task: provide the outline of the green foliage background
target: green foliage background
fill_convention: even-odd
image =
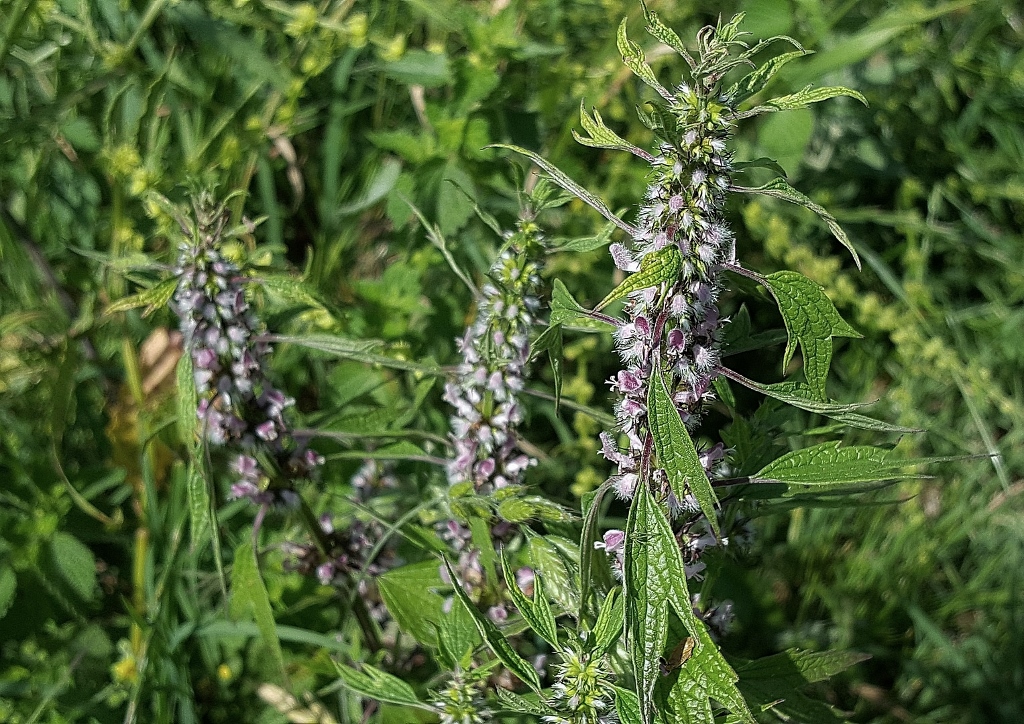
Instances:
[[[281,672],[250,630],[221,611],[210,548],[189,538],[185,446],[174,424],[174,380],[155,330],[175,326],[169,311],[108,313],[110,304],[157,281],[175,253],[170,219],[151,201],[150,190],[180,201],[196,182],[249,193],[232,203],[266,220],[237,252],[266,276],[261,308],[273,331],[379,338],[410,359],[450,363],[471,299],[412,215],[407,199],[439,226],[457,260],[479,277],[501,243],[474,214],[473,200],[509,227],[517,211],[515,166],[487,143],[513,143],[535,149],[620,209],[641,197],[645,178],[628,157],[580,147],[571,137],[581,99],[622,136],[643,147],[651,138],[632,113],[641,92],[614,50],[614,29],[625,14],[638,26],[639,6],[618,0],[276,2],[272,0],[1,0],[0,22],[0,721],[119,721],[135,706],[142,721],[284,721],[255,689]],[[836,214],[866,262],[860,274],[811,213],[768,200],[752,201],[734,214],[741,257],[759,270],[792,268],[818,281],[865,339],[838,343],[829,397],[842,400],[880,399],[877,416],[927,431],[896,448],[908,456],[976,454],[975,459],[935,467],[932,478],[880,490],[858,507],[784,510],[760,524],[752,556],[725,569],[716,591],[735,600],[738,622],[727,647],[746,657],[790,647],[854,649],[873,657],[824,692],[858,722],[1009,722],[1024,719],[1024,389],[1024,49],[1024,15],[1013,2],[751,0],[725,3],[650,3],[686,39],[701,25],[742,10],[755,37],[788,33],[817,54],[783,72],[781,85],[841,84],[864,93],[871,107],[842,100],[762,117],[736,139],[744,157],[772,156],[804,191]],[[447,414],[430,382],[285,346],[275,355],[275,371],[310,423],[339,433],[325,444],[324,506],[340,502],[363,455],[343,434],[377,428],[385,444],[402,445],[403,430],[444,434]],[[353,697],[332,683],[341,607],[328,592],[277,567],[265,572],[292,692],[312,692],[341,711],[360,716]],[[526,436],[547,453],[533,480],[566,502],[595,487],[607,474],[592,419],[537,401]],[[606,401],[610,343],[597,336],[568,341],[564,396],[600,408]],[[564,280],[578,299],[593,305],[610,286],[613,268],[603,250],[549,256],[547,272]],[[751,465],[813,441],[827,419],[766,407],[758,415],[785,415],[790,436],[759,441]],[[549,216],[550,236],[585,237],[601,230],[597,217],[574,203]],[[220,519],[226,548],[246,539],[251,513],[234,503]],[[780,379],[755,353],[735,365],[760,381]],[[778,314],[767,304],[749,308],[755,325],[779,326]],[[406,459],[397,470],[409,480],[425,480],[426,464]],[[383,498],[376,513],[386,518],[399,503]],[[145,657],[144,681],[132,674]]]

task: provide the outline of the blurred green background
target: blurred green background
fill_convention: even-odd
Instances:
[[[509,227],[517,215],[517,167],[487,143],[512,142],[539,151],[616,208],[630,208],[644,192],[644,167],[628,157],[577,146],[572,138],[580,102],[596,107],[616,132],[641,146],[652,140],[632,111],[643,95],[615,50],[614,31],[623,15],[658,71],[679,80],[682,67],[642,33],[639,5],[623,0],[418,0],[291,2],[268,0],[0,0],[0,663],[0,721],[121,721],[131,706],[143,706],[140,721],[281,721],[246,636],[216,629],[217,586],[209,556],[184,545],[183,446],[166,419],[173,404],[174,320],[165,308],[149,316],[105,312],[110,304],[157,281],[176,251],[170,225],[149,192],[180,200],[198,184],[248,192],[234,207],[266,218],[243,253],[269,279],[262,302],[270,328],[382,338],[416,357],[450,362],[471,301],[411,213],[409,199],[439,228],[459,262],[480,275],[501,243],[474,214],[474,201]],[[741,10],[754,37],[787,33],[816,53],[786,68],[776,92],[814,84],[846,85],[866,95],[869,107],[844,99],[760,118],[739,128],[737,156],[778,158],[794,185],[836,214],[866,261],[860,273],[810,213],[766,199],[732,209],[742,261],[762,273],[791,267],[818,281],[864,338],[838,346],[829,396],[841,400],[881,399],[873,414],[928,432],[899,442],[909,455],[977,455],[930,470],[933,477],[878,491],[860,507],[786,511],[758,522],[754,548],[725,570],[717,593],[735,599],[739,620],[726,648],[745,656],[791,647],[854,649],[873,657],[820,693],[860,722],[1024,722],[1024,9],[1012,2],[754,0],[722,3],[651,1],[650,5],[686,40],[702,25]],[[274,368],[311,423],[343,432],[350,416],[382,413],[443,435],[447,414],[437,392],[353,363],[333,363],[284,347]],[[568,501],[594,487],[607,475],[591,419],[537,404],[526,436],[548,454],[535,480]],[[286,643],[293,685],[331,702],[331,597],[278,571],[266,574],[279,623],[298,623],[321,636]],[[601,406],[611,372],[608,340],[585,336],[566,345],[566,398]],[[548,265],[584,303],[598,301],[609,287],[613,267],[603,251],[549,256]],[[551,236],[587,236],[600,230],[597,217],[575,202],[546,217]],[[344,496],[360,456],[340,445],[324,479],[327,498]],[[783,451],[821,421],[787,412],[791,438],[765,440],[765,452]],[[736,365],[759,379],[778,379],[777,357],[743,356]],[[237,505],[224,510],[224,536],[240,540],[251,516]],[[755,325],[778,325],[771,308],[749,305]]]

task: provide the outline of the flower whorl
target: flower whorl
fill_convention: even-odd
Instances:
[[[222,254],[221,245],[229,218],[225,206],[213,204],[207,195],[202,195],[194,205],[194,224],[180,223],[188,239],[180,245],[176,274],[179,282],[172,301],[191,358],[199,401],[197,413],[205,438],[212,444],[239,451],[230,468],[239,477],[232,487],[232,497],[247,497],[258,503],[292,503],[296,494],[279,482],[268,489],[261,485],[264,478],[281,478],[280,471],[288,481],[307,476],[324,461],[315,451],[295,447],[283,412],[295,402],[271,384],[265,370],[271,347],[261,337],[261,325],[244,296],[244,278],[238,266]],[[280,470],[268,470],[260,459],[268,458]]]
[[[445,385],[444,399],[456,409],[451,421],[454,454],[446,469],[450,485],[471,481],[478,492],[486,492],[521,482],[524,471],[536,461],[519,450],[516,440],[516,429],[524,417],[517,397],[523,388],[525,369],[530,356],[529,331],[539,304],[536,294],[540,279],[532,253],[538,242],[537,228],[531,221],[522,221],[490,271],[490,279],[482,288],[475,319],[457,343],[462,354],[455,378]]]

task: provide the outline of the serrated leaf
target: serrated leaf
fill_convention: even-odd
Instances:
[[[762,186],[753,188],[733,186],[731,190],[743,193],[756,193],[783,200],[800,205],[814,212],[825,222],[833,235],[851,254],[859,270],[862,266],[858,255],[851,242],[834,217],[825,209],[792,187],[783,179],[777,178]]]
[[[281,343],[290,343],[332,355],[339,358],[352,360],[368,364],[438,376],[446,374],[444,369],[435,365],[418,363],[387,356],[373,351],[381,348],[384,343],[376,340],[355,340],[325,335],[303,335],[301,336],[274,336],[273,341]]]
[[[578,553],[573,543],[552,535],[545,537],[532,535],[529,544],[530,559],[533,567],[545,580],[544,584],[552,599],[564,610],[576,610],[579,604],[577,580],[578,576]],[[572,557],[566,555],[566,547],[570,545],[573,549]]]
[[[543,717],[552,714],[552,710],[545,704],[541,701],[532,700],[526,697],[520,696],[499,686],[494,688],[495,695],[504,711],[530,715],[538,717]],[[530,695],[535,699],[537,695]]]
[[[747,117],[761,113],[768,112],[798,109],[814,103],[840,96],[852,97],[867,106],[867,100],[861,93],[844,87],[814,87],[809,85],[795,93],[769,100],[762,105],[739,114],[738,117]]]
[[[788,720],[839,724],[845,720],[823,702],[812,700],[799,691],[811,682],[822,680],[869,657],[864,655],[846,652],[822,652],[818,653],[802,652],[794,649],[775,655],[749,662],[737,667],[737,672],[740,676],[739,686],[749,701],[763,710],[771,710]]]
[[[694,651],[679,671],[679,677],[686,680],[688,689],[697,695],[714,698],[747,724],[755,723],[735,684],[737,677],[709,636],[704,625],[693,613],[681,552],[665,515],[655,502],[646,485],[641,483],[637,488],[627,521],[624,569],[625,620],[642,719],[647,724],[653,720],[653,689],[661,675],[659,659],[665,648],[668,628],[668,605],[672,607],[690,635],[697,641]],[[708,707],[707,702],[694,701],[694,707]]]
[[[787,367],[798,344],[801,348],[804,360],[804,371],[809,387],[816,398],[823,401],[827,399],[825,384],[832,355],[832,336],[861,337],[859,333],[843,320],[821,286],[795,271],[780,271],[765,277],[766,285],[778,302],[789,336],[789,341],[784,355],[783,368]]]
[[[682,503],[688,492],[692,492],[716,537],[720,536],[716,510],[718,501],[692,440],[675,406],[662,374],[656,370],[649,383],[648,402],[648,414],[659,466],[665,470],[676,499]]]
[[[556,649],[558,648],[557,625],[549,604],[543,590],[542,577],[536,575],[534,587],[534,601],[529,600],[519,587],[510,565],[502,550],[501,555],[502,573],[509,595],[517,609],[533,630]]]
[[[839,403],[832,401],[823,401],[813,398],[807,387],[791,382],[785,382],[765,385],[749,379],[731,370],[719,368],[722,374],[750,389],[754,390],[803,410],[825,416],[856,428],[903,434],[921,432],[920,429],[900,426],[876,420],[853,412],[854,410],[874,404],[874,402],[852,403]]]
[[[787,176],[785,169],[774,159],[766,157],[759,157],[759,158],[747,161],[738,161],[733,163],[733,168],[738,171],[745,170],[749,168],[761,168],[770,170],[784,178]]]
[[[292,303],[326,311],[330,311],[324,301],[311,285],[296,277],[281,274],[260,276],[257,280],[261,286],[273,295],[285,302]]]
[[[563,251],[570,251],[579,253],[583,253],[607,246],[610,242],[615,228],[614,224],[609,223],[603,226],[602,228],[596,235],[588,237],[580,237],[568,239],[554,239],[551,243]]]
[[[146,307],[141,316],[145,317],[156,310],[167,306],[173,296],[178,284],[177,278],[170,278],[136,294],[125,297],[111,304],[105,309],[104,314],[109,315],[141,307]]]
[[[748,662],[736,668],[741,680],[762,680],[770,682],[776,682],[795,687],[825,680],[871,657],[867,654],[845,651],[808,652],[797,649],[790,649],[781,653]]]
[[[715,720],[710,704],[711,699],[724,706],[742,721],[754,723],[753,717],[742,694],[736,684],[738,676],[724,659],[705,628],[701,625],[698,629],[698,644],[679,670],[678,675],[670,690],[668,698],[669,708],[665,715],[670,724],[714,724]]]
[[[657,14],[650,10],[644,0],[641,0],[641,5],[646,23],[646,30],[653,36],[674,50],[686,59],[688,63],[692,68],[695,64],[686,47],[675,32],[661,21]]]
[[[639,229],[627,223],[612,212],[600,199],[589,192],[570,178],[562,171],[536,153],[515,145],[505,144],[493,144],[487,148],[504,148],[525,156],[546,172],[553,182],[597,211],[607,219],[632,237],[639,235]]]
[[[433,709],[428,705],[420,702],[415,692],[409,684],[394,676],[367,664],[363,664],[360,671],[346,665],[336,662],[335,665],[339,675],[346,686],[367,698],[378,701],[430,710]]]
[[[231,575],[231,592],[229,609],[232,619],[253,619],[264,643],[270,651],[272,659],[282,680],[285,679],[283,655],[275,626],[274,617],[267,590],[260,573],[255,553],[250,542],[246,541],[240,544],[235,552]]]
[[[421,643],[432,646],[438,645],[436,623],[444,620],[444,598],[434,591],[444,585],[440,577],[439,566],[435,561],[429,560],[394,569],[380,576],[377,580],[378,590],[388,611],[401,628]]]
[[[598,311],[605,307],[612,302],[625,297],[635,292],[657,286],[663,283],[676,280],[682,268],[682,256],[677,246],[672,244],[660,250],[649,253],[642,258],[638,270],[627,278],[611,292],[596,306],[594,311]]]
[[[611,648],[622,634],[624,622],[624,601],[620,588],[616,587],[610,591],[603,602],[592,631],[592,646],[596,655],[604,654]]]
[[[618,29],[616,39],[618,49],[626,66],[639,78],[645,83],[654,89],[666,100],[673,101],[675,97],[659,83],[653,71],[646,62],[642,47],[628,39],[626,31],[626,19],[623,19]]]
[[[738,104],[765,88],[778,71],[792,60],[812,53],[813,51],[799,50],[781,54],[769,60],[749,73],[728,89],[727,95],[734,99],[733,103]]]
[[[565,286],[559,279],[554,279],[552,290],[550,324],[565,326],[586,331],[608,331],[614,329],[614,325],[600,318],[596,318],[592,313],[577,302]]]
[[[931,458],[905,459],[891,456],[891,450],[869,446],[856,446],[840,447],[839,441],[831,441],[789,453],[769,464],[751,478],[758,480],[774,481],[791,485],[810,486],[820,489],[891,480],[921,477],[917,474],[900,472],[905,467],[944,461],[949,458]]]
[[[614,687],[616,713],[623,724],[642,724],[643,718],[641,713],[640,702],[638,696],[633,692],[616,686]]]
[[[520,656],[505,637],[497,628],[492,621],[480,612],[466,594],[456,574],[447,559],[443,560],[453,585],[453,589],[456,597],[471,615],[478,631],[488,646],[507,669],[534,690],[539,692],[540,684],[536,670],[524,659]]]
[[[639,156],[651,157],[650,155],[621,138],[605,125],[601,116],[595,107],[592,112],[593,116],[587,113],[585,106],[581,100],[580,113],[581,124],[589,136],[583,136],[572,129],[572,135],[577,142],[588,147],[603,148],[617,150],[624,150]]]
[[[631,505],[625,533],[624,573],[623,578],[625,603],[624,618],[631,663],[636,682],[641,717],[644,724],[653,722],[654,688],[660,674],[659,659],[664,648],[668,629],[668,611],[671,583],[668,579],[669,566],[656,522],[663,516],[652,498],[645,481],[640,481]]]

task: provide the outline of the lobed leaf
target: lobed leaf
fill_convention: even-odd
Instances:
[[[740,103],[765,88],[779,70],[794,59],[810,54],[814,51],[799,50],[781,54],[769,60],[749,73],[734,84],[727,90],[726,95],[730,96],[736,104]]]
[[[621,138],[605,125],[601,116],[595,107],[592,112],[593,116],[588,114],[581,100],[580,113],[581,124],[589,136],[584,137],[573,129],[571,132],[574,138],[578,143],[590,147],[618,150],[624,150],[648,160],[653,160],[653,156]]]
[[[633,73],[645,83],[657,91],[662,97],[671,102],[675,100],[674,95],[659,83],[653,71],[647,63],[642,48],[637,44],[629,40],[626,33],[626,18],[620,23],[617,33],[617,46],[625,64]]]
[[[812,393],[819,400],[827,400],[825,385],[832,355],[832,336],[857,337],[862,336],[843,320],[821,286],[799,273],[792,271],[780,271],[765,277],[765,284],[778,302],[789,336],[789,341],[784,355],[783,368],[787,367],[798,343],[802,350],[805,376]]]
[[[795,93],[766,101],[764,104],[737,114],[736,118],[746,118],[763,113],[803,108],[811,104],[836,97],[843,96],[855,98],[866,106],[868,105],[866,98],[859,92],[841,86],[827,87],[814,87],[809,85]]]
[[[178,285],[178,279],[174,277],[157,284],[150,288],[129,296],[122,298],[111,304],[105,309],[104,314],[109,315],[141,307],[146,307],[141,316],[146,317],[158,309],[166,307],[170,301]]]

